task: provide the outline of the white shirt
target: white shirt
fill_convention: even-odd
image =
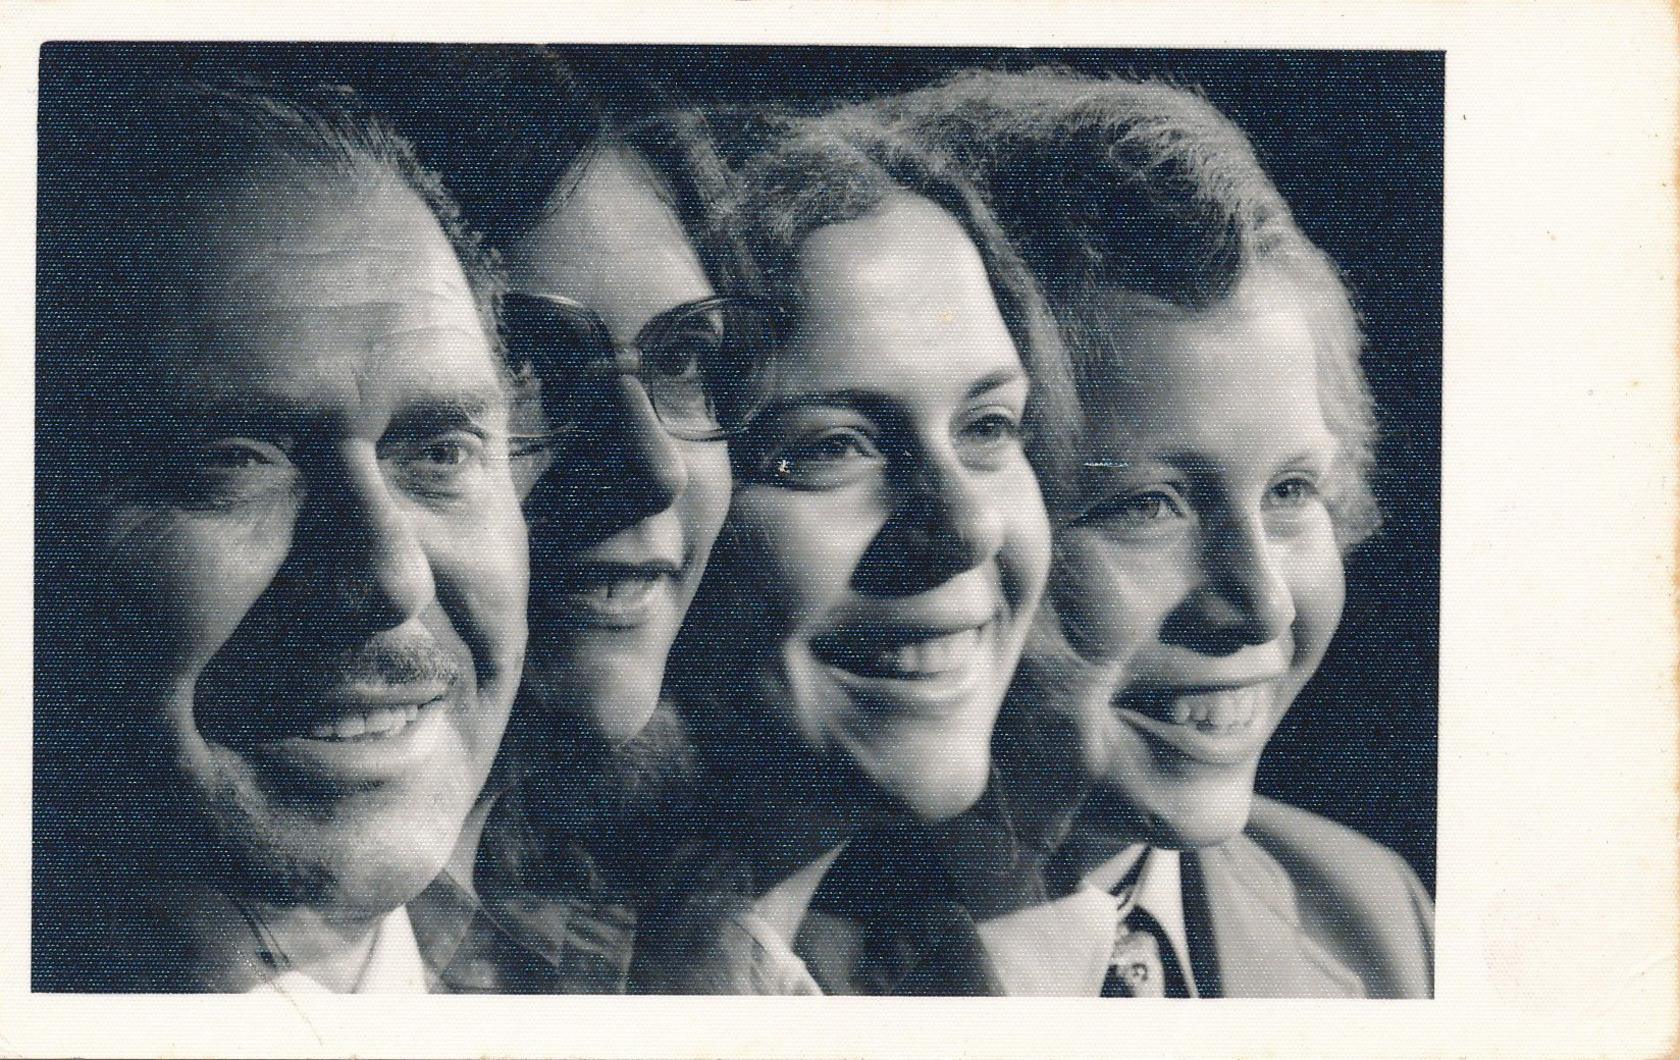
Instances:
[[[756,945],[750,976],[752,981],[750,987],[755,993],[774,995],[819,995],[823,992],[803,961],[793,950],[792,944],[818,886],[847,844],[842,843],[775,885],[758,898],[749,910],[735,917],[735,923],[749,935]]]
[[[1108,970],[1122,909],[1130,904],[1110,892],[1141,857],[1146,859],[1132,894],[1138,907],[1149,913],[1161,926],[1183,972],[1191,996],[1197,996],[1190,965],[1183,909],[1179,852],[1140,845],[1131,846],[1086,875],[1078,888],[1064,897],[980,923],[976,928],[1007,994],[1014,996],[1099,996]]]
[[[351,992],[356,994],[389,993],[427,993],[425,969],[406,909],[400,906],[384,917],[376,927],[367,960]],[[328,988],[297,968],[288,970],[253,987],[249,993],[278,993],[288,995],[331,992]]]

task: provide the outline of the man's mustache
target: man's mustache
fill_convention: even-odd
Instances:
[[[327,685],[360,683],[398,685],[432,682],[453,683],[465,675],[460,661],[429,640],[405,639],[400,641],[376,640],[322,661],[316,673],[328,678]]]
[[[268,644],[260,660],[248,652],[216,659],[200,676],[194,698],[197,724],[210,737],[238,744],[302,734],[314,725],[344,709],[340,697],[383,688],[403,689],[435,685],[458,686],[467,676],[466,662],[423,635],[380,636],[348,649],[312,656],[307,652],[289,652],[285,644]]]

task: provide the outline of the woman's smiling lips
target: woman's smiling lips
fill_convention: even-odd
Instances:
[[[1163,689],[1127,689],[1114,699],[1117,713],[1145,736],[1197,762],[1217,766],[1238,765],[1255,759],[1264,748],[1276,719],[1277,677],[1241,684]]]
[[[864,677],[916,680],[930,680],[968,670],[980,655],[993,621],[987,621],[957,629],[901,628],[878,628],[856,638],[844,635],[813,641],[813,651],[820,660],[830,665]]]
[[[960,704],[992,673],[1002,622],[991,615],[982,621],[934,626],[883,625],[842,631],[812,640],[812,655],[867,701],[887,702],[898,708],[938,709]]]
[[[544,597],[563,606],[570,618],[587,624],[624,628],[640,626],[654,618],[676,584],[680,569],[678,565],[664,560],[632,562],[605,560],[583,560],[559,564],[553,573],[553,582]]]

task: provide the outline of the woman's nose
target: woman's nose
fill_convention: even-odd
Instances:
[[[860,564],[858,590],[883,595],[903,595],[924,591],[988,560],[1001,549],[1006,521],[997,494],[983,477],[953,461],[928,463],[915,469],[913,480],[901,491],[898,507],[872,549],[874,561]]]
[[[1233,650],[1239,646],[1270,643],[1288,632],[1295,619],[1294,601],[1279,544],[1271,539],[1259,517],[1236,517],[1208,525],[1201,549],[1202,578],[1187,603],[1186,613],[1182,615],[1185,636],[1197,638],[1199,650]]]
[[[626,499],[647,514],[654,514],[671,506],[687,487],[687,468],[681,451],[661,423],[643,386],[631,377],[620,377],[614,385],[611,419],[614,426],[613,434],[620,443],[616,478],[629,495]]]

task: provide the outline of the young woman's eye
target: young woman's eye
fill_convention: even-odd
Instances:
[[[761,474],[771,481],[798,487],[819,488],[846,482],[874,465],[881,457],[880,450],[866,433],[852,429],[836,429],[776,450],[761,464]]]
[[[963,427],[962,436],[968,443],[985,447],[997,447],[1009,445],[1019,441],[1023,433],[1020,417],[1012,412],[992,409],[969,420]]]

